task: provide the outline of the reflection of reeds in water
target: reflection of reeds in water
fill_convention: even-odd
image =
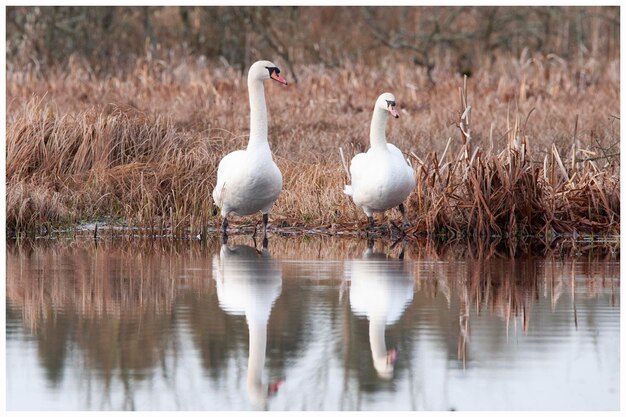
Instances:
[[[189,241],[174,241],[167,239],[121,241],[105,240],[94,241],[85,239],[72,241],[43,241],[9,244],[7,251],[7,298],[13,305],[28,306],[23,312],[26,320],[35,326],[35,317],[45,317],[50,308],[72,310],[89,317],[107,314],[139,313],[148,309],[159,312],[171,309],[181,277],[196,290],[212,291],[206,279],[210,275],[211,265],[210,255],[220,248],[217,240],[204,243]],[[477,267],[468,268],[467,275],[457,269],[464,268],[465,260],[459,265],[452,261],[459,259],[472,259],[470,255],[480,255],[478,259],[499,259],[508,253],[495,250],[476,249],[476,244],[440,247],[430,240],[418,245],[380,241],[375,244],[377,248],[394,257],[404,248],[406,258],[421,261],[438,261],[437,268],[444,268],[433,274],[446,279],[422,280],[423,270],[416,268],[417,284],[431,286],[430,290],[443,291],[449,299],[451,289],[459,289],[465,286],[478,304],[490,305],[493,312],[503,301],[499,296],[500,292],[515,293],[516,289],[536,285],[536,276],[553,277],[550,294],[557,299],[564,282],[573,284],[574,265],[583,269],[579,274],[593,278],[586,281],[590,292],[614,284],[614,280],[601,281],[597,267],[609,268],[615,263],[599,262],[583,262],[569,258],[563,263],[530,261],[530,266],[542,268],[550,264],[550,271],[540,271],[524,266],[527,262],[520,260],[503,260],[486,263],[476,260]],[[340,260],[360,257],[368,244],[366,240],[318,236],[309,238],[275,238],[270,241],[270,252],[280,259],[309,260]],[[255,244],[249,236],[232,236],[229,244]],[[510,305],[515,305],[518,296],[507,298]],[[191,265],[196,269],[190,271],[184,270]]]
[[[528,334],[533,307],[540,297],[549,298],[553,311],[566,290],[571,293],[572,305],[572,321],[577,325],[576,302],[578,298],[594,298],[609,290],[609,304],[614,307],[618,302],[619,290],[619,262],[599,261],[593,258],[581,259],[570,258],[565,260],[551,258],[543,259],[530,258],[522,259],[495,259],[486,260],[469,260],[427,263],[416,267],[415,275],[417,290],[433,298],[442,293],[450,306],[452,297],[456,297],[458,303],[459,333],[457,352],[459,358],[465,365],[467,343],[469,342],[471,317],[486,314],[499,317],[505,321],[507,336],[512,323],[516,332],[520,320],[523,333]],[[585,292],[577,291],[578,285],[584,285]]]
[[[218,240],[206,242],[138,239],[130,241],[103,239],[96,244],[93,240],[45,241],[10,243],[7,249],[7,298],[9,309],[21,315],[24,326],[36,336],[39,354],[52,382],[62,375],[68,345],[74,342],[84,356],[87,373],[102,379],[108,388],[118,376],[128,391],[126,408],[132,408],[132,380],[146,378],[159,365],[167,371],[176,366],[168,357],[177,357],[178,336],[173,330],[182,322],[189,327],[193,342],[210,377],[219,379],[229,353],[245,345],[244,323],[220,312],[211,275],[213,254],[220,250]],[[398,322],[387,329],[388,337],[397,341],[400,355],[411,351],[416,339],[416,323],[427,319],[440,334],[451,357],[457,356],[465,365],[471,336],[471,323],[477,315],[501,318],[503,336],[520,324],[524,332],[541,322],[532,312],[539,298],[549,299],[553,310],[564,298],[571,301],[573,323],[576,319],[576,303],[608,293],[611,306],[619,303],[619,263],[612,261],[610,255],[598,262],[593,256],[561,259],[558,251],[548,258],[505,259],[508,253],[465,247],[439,246],[432,244],[421,245],[405,244],[405,265],[415,281],[415,297]],[[285,357],[297,358],[307,344],[303,329],[314,303],[324,302],[333,312],[341,337],[333,354],[344,357],[346,369],[360,366],[359,357],[369,349],[365,325],[351,316],[348,297],[340,297],[343,262],[334,262],[322,269],[319,262],[308,263],[304,270],[296,261],[282,264],[283,291],[276,301],[268,327],[268,352],[278,348],[281,359],[272,359],[277,366],[287,366]],[[270,239],[269,252],[275,259],[324,261],[360,258],[367,246],[366,240],[314,237],[307,239]],[[378,241],[375,250],[397,259],[402,244],[392,247],[391,242]],[[324,278],[324,291],[303,291],[298,281]],[[233,236],[229,244],[254,244],[249,236]],[[374,372],[358,370],[358,378],[377,380]],[[398,373],[412,359],[400,356],[398,362]],[[468,254],[484,254],[480,258],[463,258]],[[450,328],[450,315],[458,317]],[[185,308],[174,312],[177,305]]]
[[[63,243],[52,241],[43,243],[9,245],[7,252],[7,295],[10,302],[24,307],[24,316],[32,325],[36,325],[36,317],[44,317],[50,308],[76,311],[85,316],[136,314],[148,310],[163,312],[171,309],[180,275],[187,264],[203,264],[202,247],[191,248],[191,257],[171,256],[179,250],[172,242],[164,245],[159,241],[119,245],[105,242],[96,243],[89,241]],[[211,261],[206,261],[203,267],[209,270]],[[195,283],[202,285],[206,281],[200,280]]]
[[[9,244],[7,251],[7,299],[9,308],[21,314],[23,324],[38,339],[38,353],[49,380],[55,384],[61,380],[69,345],[75,343],[83,355],[88,380],[95,375],[104,382],[103,399],[108,402],[113,379],[119,378],[124,388],[124,404],[112,408],[134,409],[133,380],[147,379],[157,363],[166,371],[170,365],[167,353],[177,350],[176,338],[173,333],[175,317],[173,308],[182,288],[190,287],[198,294],[210,294],[213,287],[209,284],[211,271],[210,248],[198,245],[192,246],[169,241],[100,242],[82,241],[43,241]]]
[[[181,274],[187,284],[200,291],[213,291],[207,280],[211,273],[211,254],[220,248],[217,240],[205,243],[164,239],[122,241],[81,239],[73,241],[56,240],[50,241],[23,242],[7,245],[7,297],[11,304],[22,308],[24,319],[32,328],[36,328],[38,320],[45,319],[51,311],[77,311],[83,316],[95,317],[105,315],[140,314],[145,311],[164,312],[170,311],[181,282]],[[270,243],[270,251],[285,259],[342,259],[355,256],[366,248],[367,242],[327,237],[318,237],[309,239],[273,239]],[[254,241],[248,236],[236,236],[230,240],[229,244],[246,243],[252,245]],[[184,270],[192,265],[194,270],[190,271]]]

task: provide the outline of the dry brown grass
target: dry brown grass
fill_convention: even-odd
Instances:
[[[349,157],[367,148],[372,104],[380,92],[392,91],[398,99],[401,119],[389,121],[388,138],[407,154],[416,170],[418,185],[408,201],[411,232],[451,236],[532,235],[550,239],[555,234],[574,233],[619,234],[619,62],[600,63],[592,58],[574,65],[555,56],[523,55],[514,59],[502,56],[475,72],[468,82],[467,104],[471,106],[471,141],[467,143],[457,127],[464,108],[459,102],[460,76],[450,67],[439,66],[431,73],[436,83],[432,86],[424,69],[388,59],[369,67],[356,63],[336,68],[310,65],[297,67],[300,81],[285,88],[272,84],[266,86],[270,120],[270,143],[284,178],[283,191],[269,217],[275,232],[288,225],[329,230],[353,230],[365,225],[365,218],[341,191],[345,180],[338,153],[340,145]],[[156,57],[152,54],[138,60],[132,73],[99,77],[79,57],[71,60],[68,70],[52,69],[44,76],[32,70],[9,69],[7,78],[7,226],[12,233],[37,232],[94,220],[143,227],[147,233],[171,233],[177,236],[197,235],[206,225],[218,226],[210,195],[219,158],[233,150],[243,148],[247,142],[248,108],[245,78],[231,67],[201,59]],[[255,224],[259,219],[248,216],[232,224]],[[391,210],[390,219],[399,215]]]

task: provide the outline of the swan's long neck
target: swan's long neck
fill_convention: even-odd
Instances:
[[[375,107],[373,114],[370,129],[370,142],[371,148],[382,147],[386,147],[387,142],[385,132],[386,123],[388,112],[377,107]]]
[[[268,129],[267,112],[263,82],[256,79],[248,79],[248,87],[250,107],[250,137],[248,147],[248,151],[252,148],[259,151],[259,148],[269,150],[268,135]]]
[[[370,345],[372,356],[374,363],[377,363],[381,361],[386,361],[387,351],[385,341],[385,330],[386,324],[384,318],[371,317],[369,325],[369,335]]]
[[[267,391],[263,391],[262,376],[266,353],[267,331],[267,322],[250,320],[248,323],[249,329],[249,355],[247,375],[247,388],[250,397],[257,399],[262,398],[267,395]]]

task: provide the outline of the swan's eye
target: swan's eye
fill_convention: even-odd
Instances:
[[[274,72],[277,74],[281,73],[280,72],[280,70],[276,67],[265,67],[268,69],[270,76],[271,77]]]
[[[388,108],[390,106],[396,107],[394,106],[396,106],[396,102],[395,101],[385,100],[387,103]]]

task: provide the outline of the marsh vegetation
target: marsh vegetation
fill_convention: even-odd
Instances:
[[[383,91],[394,92],[401,117],[388,127],[388,138],[401,149],[415,170],[417,186],[405,204],[411,225],[407,236],[486,237],[534,236],[549,241],[555,236],[576,234],[617,235],[620,229],[619,158],[619,8],[528,8],[195,8],[48,8],[10,7],[7,11],[7,225],[9,234],[43,234],[89,222],[140,228],[138,233],[149,235],[196,236],[208,226],[217,230],[220,222],[210,197],[220,157],[246,145],[249,123],[244,69],[257,58],[270,58],[283,68],[290,86],[268,85],[269,138],[274,157],[284,177],[283,190],[271,213],[270,231],[315,229],[330,234],[361,229],[367,220],[341,191],[346,180],[337,148],[342,147],[348,158],[366,149],[373,101]],[[241,32],[217,31],[217,21],[240,22]],[[401,216],[393,210],[386,213],[389,229],[393,231]],[[258,218],[238,218],[234,224],[250,227]]]

